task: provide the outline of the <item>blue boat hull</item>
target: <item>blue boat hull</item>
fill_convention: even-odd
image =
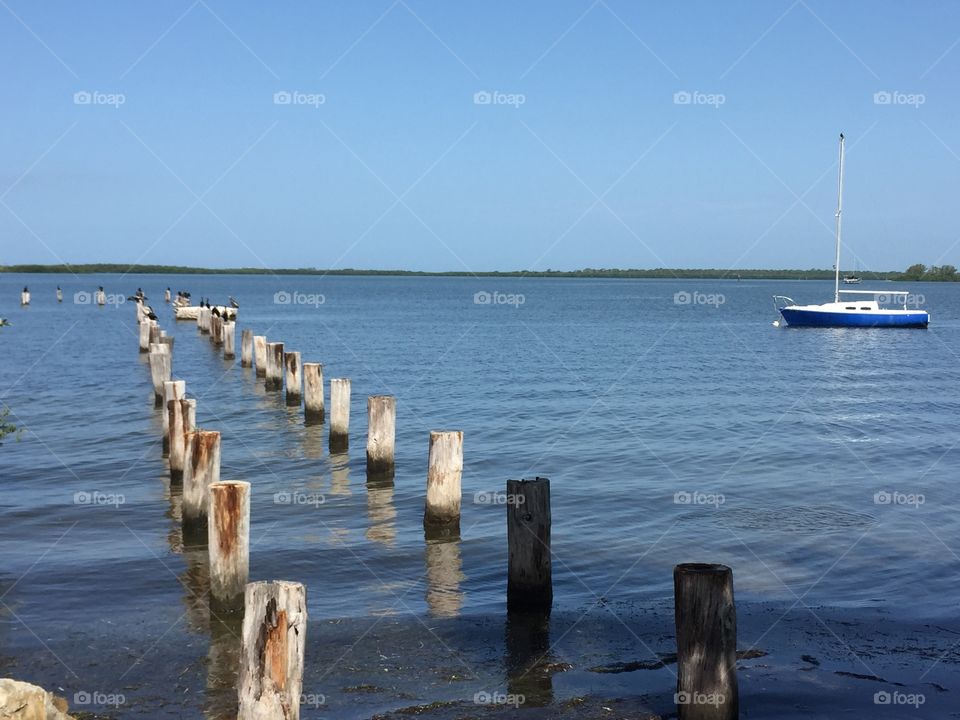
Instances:
[[[884,327],[927,328],[929,321],[929,316],[927,312],[889,313],[873,311],[868,313],[839,313],[804,310],[784,307],[779,309],[788,326],[827,327]]]

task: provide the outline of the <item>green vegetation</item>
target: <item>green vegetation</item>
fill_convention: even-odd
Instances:
[[[9,435],[16,434],[19,436],[19,431],[17,427],[8,421],[8,419],[10,412],[9,408],[0,409],[0,447],[3,443],[3,438]]]
[[[835,277],[832,269],[809,269],[805,270],[787,269],[685,269],[679,268],[621,269],[588,268],[572,271],[549,270],[541,271],[524,270],[471,272],[465,271],[431,272],[426,271],[298,268],[202,268],[160,265],[112,264],[49,265],[31,264],[0,266],[0,272],[14,273],[121,274],[186,274],[277,275],[365,276],[427,276],[601,278],[762,279],[795,279],[826,280]],[[897,280],[956,281],[960,280],[955,267],[951,265],[928,267],[916,263],[904,272],[858,272],[864,280]]]

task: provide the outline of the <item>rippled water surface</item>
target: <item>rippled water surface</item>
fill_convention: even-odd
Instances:
[[[916,283],[934,320],[928,330],[775,329],[771,294],[783,292],[803,302],[828,301],[832,286],[818,282],[219,276],[1,276],[0,314],[13,324],[0,330],[0,396],[23,434],[0,447],[1,636],[40,654],[44,639],[65,632],[99,636],[118,626],[144,634],[138,657],[173,623],[185,639],[206,631],[203,554],[183,552],[145,357],[138,354],[134,307],[74,304],[74,293],[97,288],[128,295],[141,285],[167,331],[175,336],[174,373],[198,402],[198,424],[222,432],[222,477],[252,482],[251,576],[305,582],[311,619],[355,619],[393,615],[437,618],[502,613],[505,594],[506,542],[503,506],[475,502],[475,494],[503,490],[507,478],[546,476],[552,483],[555,606],[560,612],[605,600],[670,605],[673,564],[685,561],[723,562],[733,567],[738,601],[886,608],[895,618],[936,619],[955,614],[960,532],[954,483],[959,471],[960,286]],[[324,376],[353,380],[350,452],[330,455],[324,427],[304,427],[301,414],[237,363],[224,361],[192,321],[175,323],[161,296],[166,285],[222,302],[231,294],[241,302],[237,333],[246,327],[324,364]],[[464,430],[462,542],[426,545],[421,524],[429,430]],[[367,484],[365,474],[366,396],[385,393],[397,397],[397,471],[394,484]],[[119,507],[75,504],[75,494],[94,490],[124,496]],[[276,505],[275,492],[319,493],[323,504]],[[521,295],[522,304],[476,304],[477,292]],[[322,304],[275,303],[277,292],[322,295]],[[677,304],[682,291],[723,304]],[[30,308],[18,307],[19,291],[27,283],[34,296]],[[57,283],[65,290],[63,305],[53,299]]]

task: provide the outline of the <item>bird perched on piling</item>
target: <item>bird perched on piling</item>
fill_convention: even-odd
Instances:
[[[214,316],[220,317],[220,313],[217,307],[214,307],[211,314]]]
[[[149,319],[154,321],[158,320],[158,316],[151,310],[153,309],[146,308],[145,312],[145,316]]]

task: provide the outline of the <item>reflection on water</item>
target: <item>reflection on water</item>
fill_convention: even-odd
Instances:
[[[512,612],[508,614],[506,625],[506,662],[508,694],[524,695],[524,705],[531,707],[547,706],[553,702],[552,673],[549,666],[552,662],[550,647],[550,615],[543,613],[522,613]]]
[[[304,424],[302,431],[304,458],[315,460],[321,460],[324,454],[323,450],[324,442],[324,430],[323,426],[315,423]]]
[[[208,670],[204,713],[207,720],[224,720],[236,718],[238,702],[237,687],[242,639],[242,616],[228,616],[212,617],[210,623],[211,636],[207,658]]]
[[[339,453],[330,455],[331,477],[331,487],[330,491],[331,495],[340,496],[346,496],[351,495],[349,475],[349,456],[345,453]],[[320,431],[322,436],[322,428]]]
[[[430,614],[434,617],[443,618],[457,617],[461,611],[466,597],[459,585],[467,578],[462,571],[460,540],[459,536],[451,537],[432,537],[426,532],[425,557],[427,586],[425,596]]]
[[[173,486],[166,480],[164,486],[164,497],[168,503],[168,508],[164,515],[170,520],[167,535],[168,544],[171,552],[175,554],[181,554],[183,550],[182,519],[181,511],[182,507],[182,486]]]
[[[209,589],[210,585],[209,564],[209,553],[207,544],[186,544],[183,549],[183,557],[187,567],[179,577],[184,591],[183,600],[186,610],[187,625],[190,629],[197,632],[206,632],[209,628]]]
[[[397,513],[393,503],[394,485],[392,480],[384,480],[369,476],[367,482],[367,510],[369,525],[365,535],[370,540],[390,548],[394,548],[396,537],[395,519]]]

